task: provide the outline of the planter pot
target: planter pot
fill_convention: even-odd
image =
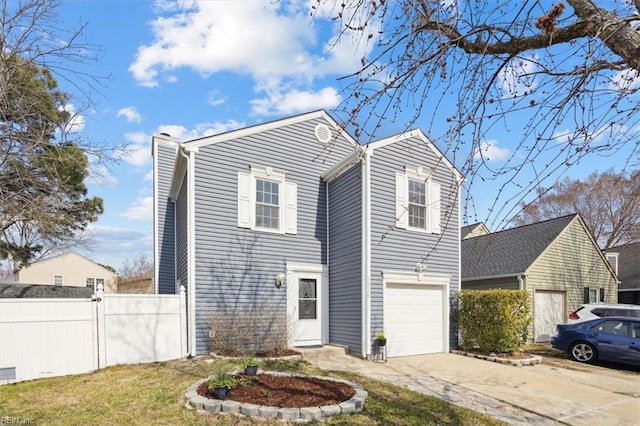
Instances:
[[[249,366],[245,367],[244,372],[245,375],[250,376],[256,376],[257,374],[258,366],[256,365],[251,365],[253,366]]]
[[[220,399],[224,399],[228,398],[230,390],[228,387],[215,387],[213,391],[215,398]]]
[[[379,346],[382,347],[386,345],[387,338],[386,340],[386,338],[384,339],[377,339],[378,343]]]

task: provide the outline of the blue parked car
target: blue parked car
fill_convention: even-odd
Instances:
[[[624,317],[605,317],[574,324],[558,324],[556,329],[557,334],[550,339],[552,347],[569,353],[574,360],[581,362],[608,361],[627,364],[640,367],[640,318]]]

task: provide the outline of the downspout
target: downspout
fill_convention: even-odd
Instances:
[[[524,274],[518,274],[517,277],[519,285],[519,290],[524,290],[525,288],[524,278]]]
[[[368,149],[363,155],[364,163],[364,170],[362,182],[362,219],[363,223],[362,242],[362,263],[363,267],[362,286],[362,346],[362,352],[363,358],[367,358],[370,353],[371,339],[370,321],[371,299],[370,295],[371,277],[370,222],[370,161],[371,153]]]
[[[329,315],[324,316],[323,324],[326,328],[326,332],[323,328],[322,337],[324,341],[323,344],[328,344],[330,340],[329,331],[330,312],[329,308],[330,306],[329,301],[330,297],[329,288],[330,282],[329,278],[330,270],[330,229],[329,225],[330,221],[329,196],[329,183],[325,181],[325,192],[326,224],[326,254],[327,276],[327,281],[324,285],[326,298],[323,301],[323,306],[327,307],[326,311]]]
[[[194,226],[195,216],[193,205],[193,196],[194,168],[193,166],[195,151],[188,151],[188,156],[182,147],[179,147],[178,152],[187,162],[187,234],[188,236],[187,247],[187,338],[188,346],[187,351],[189,359],[196,355],[195,322],[195,262],[194,247],[195,230]]]

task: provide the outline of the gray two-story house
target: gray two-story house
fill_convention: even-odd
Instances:
[[[258,305],[271,307],[286,324],[290,346],[333,344],[346,346],[352,354],[367,357],[372,353],[377,332],[386,331],[388,357],[448,351],[452,334],[449,322],[449,293],[460,288],[459,190],[463,177],[419,129],[364,145],[359,144],[322,110],[211,136],[183,142],[166,135],[153,136],[155,281],[158,293],[175,293],[183,285],[187,291],[189,345],[192,356],[209,352],[209,321],[214,314]]]

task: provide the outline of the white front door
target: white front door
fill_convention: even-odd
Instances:
[[[288,315],[291,337],[291,341],[294,346],[305,346],[322,344],[323,330],[322,324],[323,320],[323,295],[324,291],[323,286],[323,276],[322,272],[289,271],[287,282],[287,293]]]

